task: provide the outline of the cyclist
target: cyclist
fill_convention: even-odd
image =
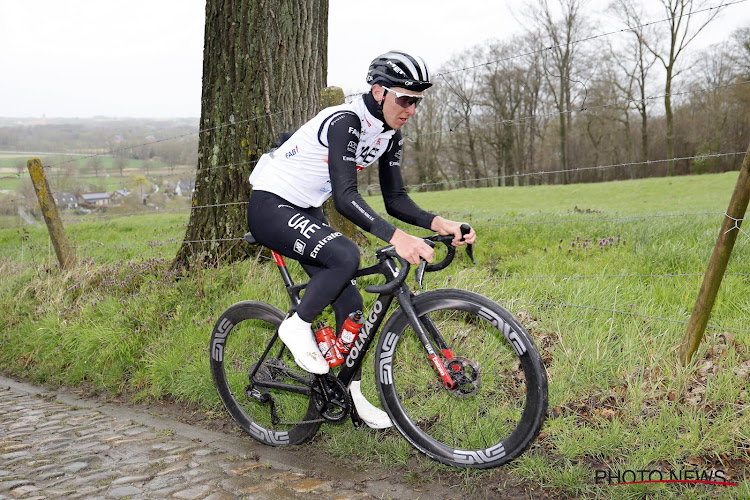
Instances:
[[[451,221],[421,209],[407,194],[401,173],[402,138],[401,129],[415,113],[424,91],[432,85],[427,66],[422,58],[394,50],[376,57],[370,65],[366,78],[371,90],[350,103],[326,108],[299,129],[276,149],[263,155],[249,178],[253,188],[248,207],[248,227],[259,243],[300,262],[311,278],[295,314],[284,320],[279,328],[279,337],[291,352],[297,365],[310,373],[323,374],[328,372],[329,366],[319,350],[311,329],[311,322],[329,303],[334,310],[338,332],[349,312],[362,309],[363,300],[352,279],[359,266],[360,252],[356,244],[328,225],[321,208],[324,201],[332,195],[336,210],[363,229],[394,246],[397,254],[415,266],[422,258],[432,263],[434,252],[424,241],[397,228],[370,208],[357,191],[357,171],[378,161],[380,185],[387,213],[399,220],[446,235],[455,234],[453,245],[474,243],[476,236],[473,230],[462,240],[459,222]],[[355,387],[349,387],[356,403]]]

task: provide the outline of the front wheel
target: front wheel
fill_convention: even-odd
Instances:
[[[412,299],[417,315],[433,338],[439,333],[452,354],[451,359],[442,358],[455,387],[447,389],[401,308],[397,309],[384,326],[379,340],[375,362],[376,380],[383,404],[398,430],[417,449],[439,462],[454,466],[484,469],[496,467],[518,457],[538,435],[546,414],[547,404],[547,381],[545,368],[537,349],[525,328],[503,307],[483,296],[464,290],[443,289],[422,293]],[[433,345],[436,352],[440,351],[437,345]]]
[[[314,437],[321,424],[321,416],[315,401],[311,395],[313,380],[311,375],[297,368],[288,351],[280,349],[283,344],[279,341],[263,356],[266,349],[285,316],[281,310],[266,303],[254,301],[243,301],[230,306],[218,319],[212,332],[210,344],[210,365],[214,383],[225,407],[239,426],[257,440],[265,444],[274,446],[300,444]]]

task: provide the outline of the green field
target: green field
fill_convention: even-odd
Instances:
[[[503,496],[479,485],[494,484],[499,490],[508,472],[512,480],[563,498],[750,498],[750,394],[750,236],[745,228],[739,235],[701,347],[689,367],[679,365],[677,353],[737,178],[736,173],[577,185],[471,189],[411,194],[422,207],[454,220],[468,220],[477,230],[476,267],[462,257],[453,268],[427,276],[425,288],[453,287],[474,290],[495,299],[521,318],[544,355],[550,383],[550,414],[540,437],[522,457],[498,471],[452,471],[416,454],[396,431],[355,430],[350,423],[324,426],[310,445],[365,468],[371,459],[401,470],[416,481],[450,475],[463,485],[457,492]],[[147,215],[91,217],[67,224],[68,236],[77,248],[79,266],[73,271],[59,272],[44,226],[0,229],[0,362],[6,372],[38,382],[79,386],[110,393],[126,392],[142,400],[170,397],[197,405],[208,415],[225,416],[208,371],[207,344],[215,318],[234,301],[254,298],[286,308],[285,295],[274,266],[266,261],[238,263],[177,278],[168,266],[183,236],[187,208]],[[596,471],[721,471],[725,479],[740,486],[661,484],[608,486],[596,483]],[[373,237],[363,252],[363,264],[380,244]],[[382,211],[380,198],[367,198],[372,205]]]
[[[55,191],[58,186],[71,190],[77,186],[83,187],[82,191],[87,191],[89,186],[94,186],[110,192],[123,188],[131,188],[133,177],[137,175],[146,175],[160,177],[172,176],[176,178],[194,176],[194,167],[178,166],[172,170],[162,161],[149,161],[147,171],[142,160],[126,159],[122,173],[115,162],[115,158],[108,156],[97,156],[99,163],[98,170],[92,166],[92,157],[83,155],[77,156],[39,156],[51,186]],[[21,182],[28,182],[28,173],[25,166],[29,158],[0,154],[0,191],[14,191]]]

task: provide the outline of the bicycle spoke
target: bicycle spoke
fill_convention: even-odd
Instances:
[[[312,403],[310,389],[313,379],[309,374],[298,369],[287,352],[282,358],[274,357],[267,343],[274,337],[277,328],[284,316],[282,312],[264,303],[248,301],[231,306],[217,322],[212,338],[211,368],[215,383],[224,404],[238,425],[262,443],[274,445],[301,443],[313,436],[320,425],[320,416]]]
[[[392,382],[380,384],[397,426],[418,448],[427,450],[440,461],[454,465],[468,465],[482,468],[495,466],[520,453],[538,432],[546,409],[546,384],[542,394],[538,385],[528,394],[525,382],[526,370],[536,370],[533,376],[546,378],[538,354],[533,363],[519,369],[519,347],[508,340],[510,334],[514,341],[525,341],[524,348],[527,352],[534,348],[528,337],[520,337],[521,327],[515,322],[510,326],[508,313],[495,303],[469,292],[454,290],[441,290],[420,295],[413,300],[420,320],[430,330],[437,330],[453,357],[443,361],[456,387],[447,389],[404,315],[395,314],[385,327],[397,338],[381,339],[379,346],[381,361],[380,371],[392,372]],[[532,402],[535,421],[523,423],[524,410]],[[425,311],[419,312],[419,303]]]

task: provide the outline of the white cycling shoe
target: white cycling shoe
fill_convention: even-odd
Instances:
[[[349,388],[353,403],[360,418],[368,427],[375,429],[383,429],[391,427],[393,424],[387,413],[371,404],[363,395],[361,391],[361,381],[357,380],[350,383]]]
[[[279,327],[278,332],[279,337],[293,355],[295,363],[301,368],[309,373],[318,374],[325,374],[329,372],[330,368],[324,357],[321,353],[312,333],[311,324],[306,322],[300,318],[295,314],[283,321]]]

